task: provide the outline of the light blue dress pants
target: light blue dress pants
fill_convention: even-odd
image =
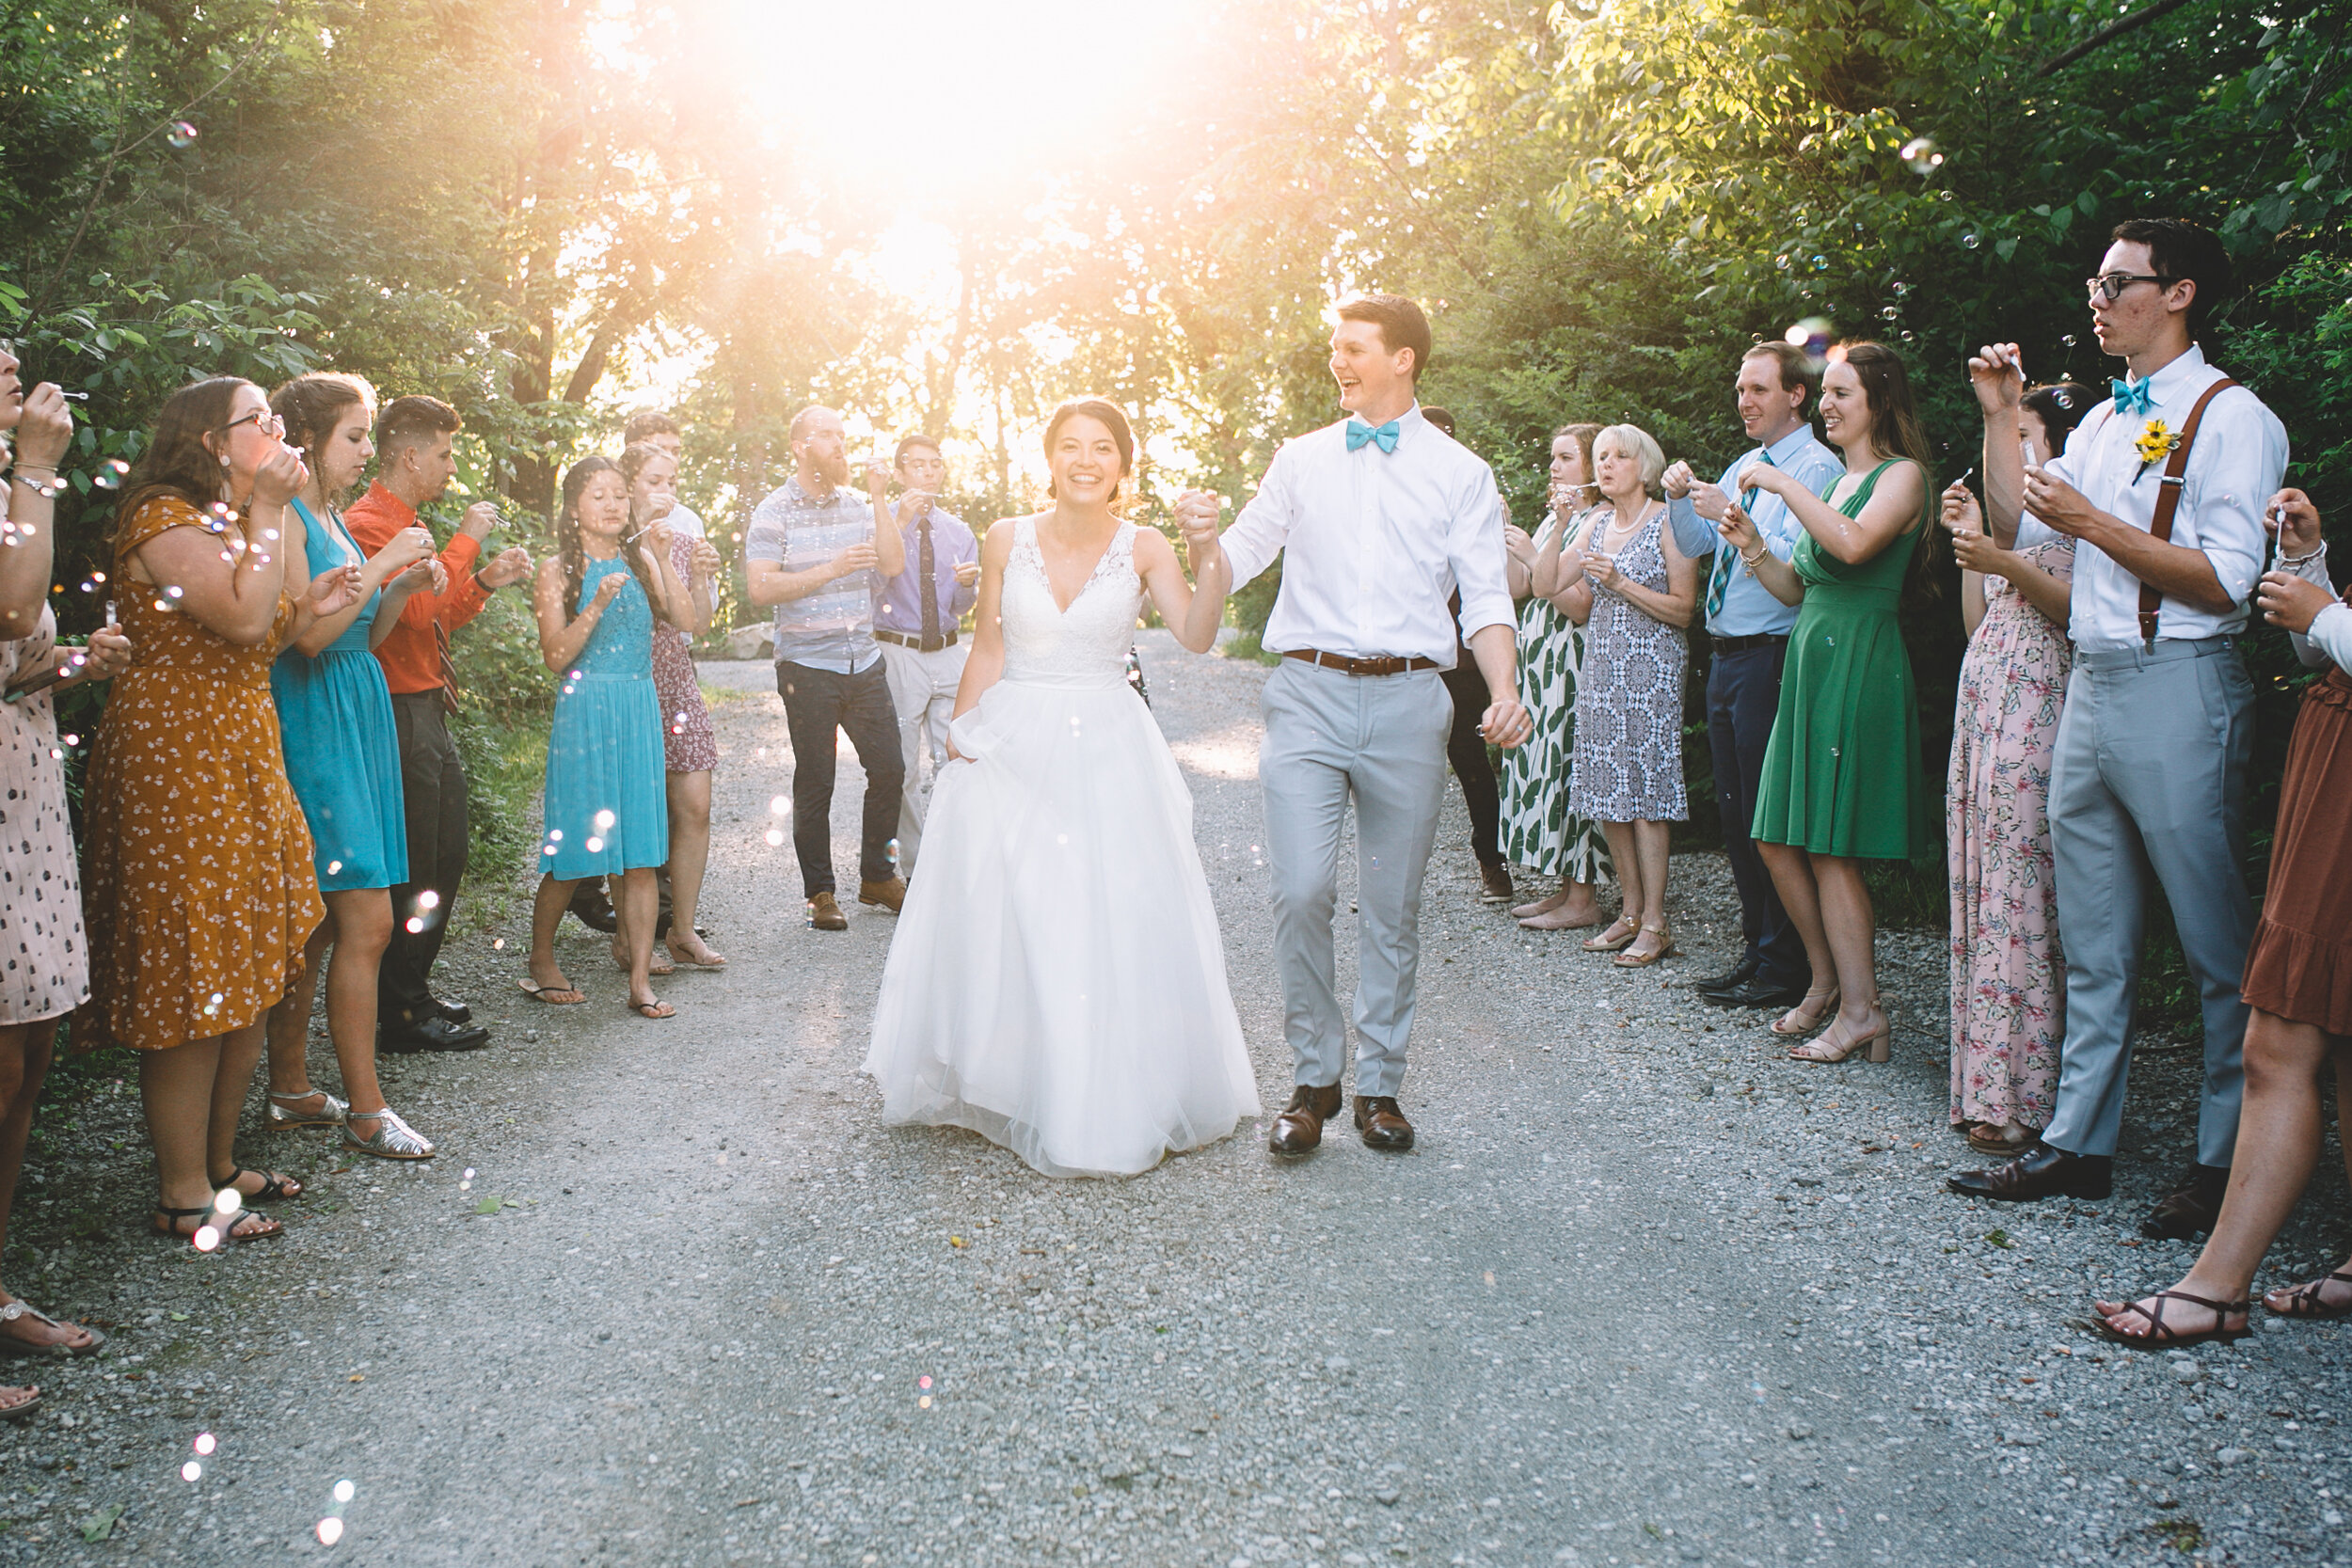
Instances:
[[[1285,658],[1263,688],[1260,778],[1264,803],[1278,965],[1298,1085],[1337,1085],[1344,1069],[1346,1030],[1336,990],[1333,925],[1346,807],[1355,804],[1358,849],[1357,1093],[1394,1097],[1402,1083],[1414,1012],[1422,880],[1443,797],[1452,700],[1435,670],[1368,678]]]
[[[2232,638],[2077,649],[2057,738],[2050,807],[2059,931],[2066,967],[2067,1020],[2054,1114],[2043,1141],[2069,1153],[2111,1157],[2118,1144],[2129,1062],[2129,1043],[2152,878],[2165,895],[2201,1000],[2205,1049],[2196,1159],[2209,1167],[2231,1164],[2243,1089],[2243,1038],[2249,1014],[2239,992],[2255,915],[2244,879],[2244,791],[2251,740],[2253,688]]]

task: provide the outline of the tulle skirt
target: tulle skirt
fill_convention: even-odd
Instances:
[[[866,1069],[883,1089],[885,1121],[968,1127],[1050,1176],[1128,1175],[1224,1136],[1261,1105],[1225,973],[1218,927],[1194,841],[1190,794],[1149,709],[1115,673],[1083,681],[1001,680],[950,731],[963,757],[940,774],[927,816],[922,863],[906,897],[881,989]]]

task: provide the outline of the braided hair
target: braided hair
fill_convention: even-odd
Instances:
[[[610,472],[626,477],[620,466],[600,454],[594,454],[576,463],[564,475],[562,486],[562,504],[555,528],[564,582],[564,611],[566,624],[577,618],[584,581],[585,558],[577,508],[589,483],[600,473]],[[659,569],[647,556],[642,537],[631,537],[625,528],[621,555],[644,590],[649,609],[660,602],[658,594]]]

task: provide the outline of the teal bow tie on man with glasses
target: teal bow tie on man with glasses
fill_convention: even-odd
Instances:
[[[1400,420],[1392,420],[1375,428],[1358,418],[1352,417],[1346,428],[1346,448],[1352,453],[1369,443],[1376,446],[1385,454],[1394,453],[1400,433]]]

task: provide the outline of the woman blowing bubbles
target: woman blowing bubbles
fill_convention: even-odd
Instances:
[[[544,661],[562,679],[546,768],[542,884],[535,899],[531,973],[521,989],[539,1001],[562,1006],[583,1002],[555,961],[552,942],[577,881],[600,875],[617,879],[618,935],[627,948],[630,1008],[645,1019],[670,1018],[675,1011],[652,993],[649,975],[658,910],[656,870],[669,855],[662,719],[651,669],[655,617],[675,626],[687,623],[686,591],[673,567],[669,530],[658,521],[631,532],[629,485],[612,460],[594,455],[575,465],[564,476],[556,558],[542,564],[534,583],[534,604]]]

